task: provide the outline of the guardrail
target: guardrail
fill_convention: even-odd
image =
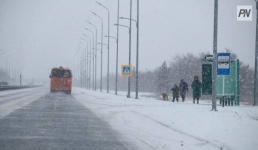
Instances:
[[[0,86],[0,91],[7,90],[13,90],[17,89],[30,88],[40,87],[43,85],[10,85],[8,86]]]

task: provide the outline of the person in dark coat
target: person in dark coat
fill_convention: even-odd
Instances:
[[[179,86],[180,91],[180,95],[182,98],[182,102],[186,101],[185,100],[185,97],[186,93],[188,90],[188,84],[183,80],[185,79],[181,79]]]
[[[173,103],[175,99],[176,99],[178,103],[179,93],[179,88],[176,83],[175,85],[174,83],[174,87],[171,89],[173,97],[172,101]]]
[[[199,104],[199,99],[201,95],[201,85],[202,85],[198,78],[198,76],[196,76],[195,75],[194,80],[191,85],[191,86],[193,90],[193,103],[195,103],[195,99],[197,99],[197,104]]]

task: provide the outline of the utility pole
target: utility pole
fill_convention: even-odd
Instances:
[[[109,9],[100,3],[96,1],[96,3],[103,7],[104,8],[108,11],[108,42],[107,46],[108,52],[108,56],[107,71],[107,93],[109,93]],[[103,39],[103,35],[102,33],[102,37]],[[103,40],[102,43],[103,45]]]
[[[129,29],[130,35],[130,40],[129,38],[130,42],[129,47],[130,45],[129,50],[129,65],[131,65],[131,25],[132,19],[131,21],[132,17],[132,0],[130,0],[130,25]],[[128,78],[128,91],[127,98],[130,98],[130,75]]]
[[[212,110],[217,111],[216,108],[216,86],[217,70],[217,35],[218,19],[218,0],[214,0],[215,4],[214,2],[214,29],[213,50],[213,74],[212,79],[213,77],[212,82]]]
[[[258,75],[257,71],[258,63],[257,65],[258,61],[258,0],[255,0],[256,4],[256,35],[255,50],[255,66],[254,81],[254,106],[257,105],[257,95],[258,91],[257,93],[258,79]]]
[[[138,99],[138,74],[139,60],[139,0],[137,0],[137,43],[136,58],[136,94],[135,99]]]
[[[117,45],[116,60],[116,82],[115,91],[115,95],[117,95],[117,91],[118,77],[118,48],[119,42],[118,44],[119,36],[119,26],[117,26],[117,34],[116,41]],[[119,0],[118,1],[118,5],[117,20],[117,24],[119,24]]]

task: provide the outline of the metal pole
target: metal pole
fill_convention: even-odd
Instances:
[[[87,65],[85,60],[86,58],[86,45],[85,47],[85,48],[84,48],[79,45],[82,49],[82,54],[80,62],[81,66],[80,69],[81,67],[81,88],[86,88],[86,83],[85,76],[87,76],[87,70],[86,72]]]
[[[94,49],[95,51],[95,86],[94,90],[96,91],[96,86],[97,86],[96,81],[97,71],[96,73],[97,67],[97,60],[96,62],[97,58],[97,50],[99,49]],[[96,41],[97,43],[97,38]]]
[[[90,49],[89,47],[90,50],[88,50],[88,46],[87,49],[87,60],[89,61],[86,61],[90,63],[87,65],[89,69],[88,70],[88,76],[87,80],[88,84],[88,89],[92,88],[91,87],[91,81],[90,83],[91,77],[91,60],[89,57],[88,59],[89,55],[89,51],[91,50],[91,39],[89,43],[90,43]],[[89,79],[89,80],[88,81],[88,79]]]
[[[217,111],[216,108],[216,85],[217,69],[217,33],[218,17],[218,0],[215,0],[214,7],[214,29],[213,50],[213,72],[212,89],[212,110]]]
[[[91,86],[90,81],[91,80],[88,81],[88,76],[89,78],[90,79],[91,77],[91,66],[90,66],[89,67],[87,62],[87,72],[88,72],[86,80],[87,82],[87,88],[90,88]],[[91,51],[91,41],[90,37],[84,34],[82,35],[86,36],[89,40],[90,45],[89,43],[89,48]],[[88,57],[88,53],[89,53],[88,47],[87,46],[87,50],[86,57]],[[88,64],[91,65],[91,61],[89,58],[90,64]],[[88,42],[84,39],[87,43],[88,46],[88,43]]]
[[[255,55],[255,66],[254,81],[254,105],[257,105],[257,94],[258,78],[257,70],[258,64],[257,65],[258,61],[258,0],[256,0],[256,39],[255,50],[256,48]]]
[[[107,93],[109,93],[109,9],[100,3],[99,2],[95,2],[104,8],[108,11],[108,42],[107,46],[108,52],[108,56],[107,71]],[[102,43],[103,45],[103,42]]]
[[[119,42],[118,44],[119,34],[119,26],[117,25],[117,36],[116,41],[117,45],[116,60],[116,80],[115,91],[115,95],[117,95],[117,91],[118,77],[118,46]],[[117,19],[117,23],[118,25],[119,23],[119,0],[118,1],[118,6]]]
[[[135,99],[138,99],[138,74],[139,60],[139,0],[137,0],[137,43],[136,58],[136,94]]]
[[[85,37],[89,38],[89,44],[88,41],[82,38],[81,39],[85,41],[86,43],[87,41],[87,46],[82,43],[80,44],[83,44],[85,47],[85,57],[84,55],[85,58],[83,59],[87,59],[89,51],[88,45],[89,46],[91,50],[91,41],[90,37],[84,34],[82,35],[87,36]],[[90,68],[91,70],[90,66],[89,68],[88,59],[86,65],[87,63],[87,67],[84,68],[86,68],[85,72],[86,70],[86,77],[85,84],[87,88],[91,88],[89,87],[90,85],[88,80],[88,76],[90,76],[89,72],[90,74]],[[86,46],[87,48],[87,53],[86,50]]]
[[[97,13],[92,12],[93,14],[97,16],[97,17],[101,19],[102,23],[102,27],[101,36],[101,69],[100,82],[100,92],[102,92],[102,61],[103,47],[103,21],[101,17],[96,14]]]
[[[88,88],[88,79],[87,81],[88,77],[89,71],[88,67],[89,69],[88,64],[88,58],[87,60],[88,53],[87,55],[88,51],[88,41],[87,44],[87,53],[86,50],[86,45],[85,47],[85,51],[84,55],[83,62],[85,62],[85,68],[84,73],[85,71],[84,76],[85,74],[84,78],[84,82],[85,88]]]
[[[102,27],[101,40],[101,44],[102,42],[101,47],[101,79],[100,88],[100,92],[102,92],[102,62],[103,48],[103,20],[102,23]]]
[[[80,56],[79,67],[80,81],[80,85],[81,89],[83,84],[82,83],[82,70],[83,64],[82,66],[82,61],[83,53],[81,57]]]
[[[94,85],[94,89],[96,92],[96,86],[97,86],[96,82],[97,70],[96,72],[97,68],[97,49],[96,51],[97,47],[97,27],[90,22],[88,20],[88,23],[92,25],[95,29],[95,48],[92,50],[95,51],[95,75],[94,79],[95,77],[94,82],[95,82]]]
[[[130,40],[130,27],[124,25],[120,25],[120,24],[113,24],[117,26],[122,26],[122,27],[125,27],[128,28],[128,31],[129,31],[129,51],[130,51],[130,48],[132,48],[130,47],[131,40]],[[129,98],[127,93],[127,98]],[[128,84],[129,86],[130,84]],[[129,81],[129,79],[128,80]],[[130,57],[129,57],[130,58]],[[130,60],[130,59],[129,60]],[[127,83],[126,84],[127,84]]]
[[[109,9],[108,12],[108,65],[107,78],[107,93],[109,93],[109,19],[110,21],[109,16]]]
[[[82,61],[84,54],[84,52],[80,59],[80,67],[79,65],[80,71],[80,87],[83,88],[83,82],[84,84],[83,77],[83,69],[84,65]]]
[[[88,44],[87,44],[87,52],[86,52],[86,47],[85,47],[85,55],[83,61],[85,61],[85,75],[86,75],[84,78],[85,78],[84,81],[86,82],[84,84],[85,84],[85,88],[88,88],[88,80],[87,79],[88,79],[88,72],[90,71],[88,70],[89,67],[88,67],[88,60],[87,60],[87,55],[89,55],[87,54],[88,53]],[[86,79],[86,80],[85,79]]]
[[[131,65],[131,26],[132,12],[132,0],[130,0],[130,21],[129,36],[130,36],[129,39],[129,65]],[[130,75],[128,78],[128,93],[127,98],[130,98]]]
[[[97,81],[96,83],[97,78],[96,80],[97,72],[97,49],[96,51],[97,47],[97,28],[96,30],[96,35],[95,39],[96,37],[95,41],[96,39],[95,44],[95,49],[96,47],[95,52],[95,86],[94,90],[96,91]]]
[[[92,69],[93,73],[92,74],[93,75],[92,78],[93,79],[92,86],[93,90],[94,88],[94,57],[92,59],[93,64],[92,62]],[[93,47],[91,50],[90,48],[90,52],[92,49],[93,53],[92,51],[93,57],[94,55],[94,33],[90,30],[86,28],[85,29],[92,33],[93,37],[92,41],[93,45],[92,47]],[[90,85],[91,87],[91,73],[90,75]],[[91,62],[91,61],[90,60],[90,62]]]

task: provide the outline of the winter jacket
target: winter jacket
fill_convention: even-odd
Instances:
[[[174,86],[171,90],[172,91],[173,97],[179,97],[179,87],[178,86]]]
[[[193,98],[200,98],[201,96],[201,87],[202,85],[200,81],[198,80],[194,80],[191,85],[191,86],[193,90]]]
[[[179,86],[180,90],[180,94],[181,96],[185,96],[186,95],[186,91],[188,91],[188,85],[185,81],[181,80]]]

